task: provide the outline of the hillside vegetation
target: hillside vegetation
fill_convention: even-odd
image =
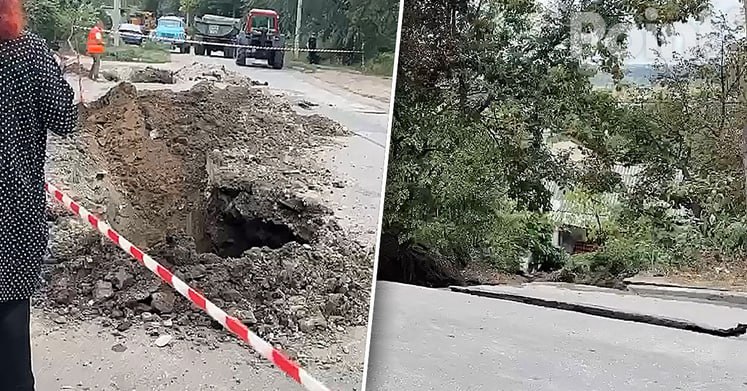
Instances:
[[[380,278],[429,285],[442,285],[465,279],[464,268],[517,273],[527,257],[532,271],[553,272],[551,278],[603,284],[642,271],[669,273],[730,270],[734,276],[747,268],[747,222],[742,138],[745,123],[743,26],[732,26],[716,16],[714,32],[703,37],[703,45],[672,62],[652,64],[649,83],[626,83],[624,58],[599,45],[579,56],[571,50],[569,19],[574,12],[593,10],[610,22],[628,21],[641,27],[644,19],[663,41],[671,23],[690,20],[712,5],[704,0],[636,1],[560,1],[556,11],[543,10],[536,0],[473,2],[450,0],[424,1],[406,1],[383,229],[389,240],[389,250],[382,248]],[[584,225],[592,251],[571,255],[553,245],[553,228]],[[585,152],[580,160],[555,150],[552,140],[570,140]],[[611,88],[595,88],[590,63],[615,79]],[[646,6],[656,10],[656,20],[645,19]],[[568,217],[585,217],[585,223],[568,223]],[[540,22],[529,16],[540,11]]]

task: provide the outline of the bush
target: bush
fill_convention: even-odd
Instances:
[[[97,17],[98,12],[93,7],[90,3],[74,1],[63,2],[48,0],[27,0],[24,4],[27,15],[28,26],[29,30],[38,34],[49,42],[65,42],[73,31],[73,26],[93,26]],[[77,43],[80,39],[79,36],[88,33],[80,30],[76,30],[73,42]]]
[[[390,52],[383,52],[385,53],[380,53],[374,58],[366,62],[364,71],[371,74],[383,76],[392,76],[394,67],[395,57],[394,53]]]
[[[155,43],[144,43],[144,46],[133,46],[125,45],[118,47],[108,47],[104,59],[112,61],[134,62],[151,63],[165,63],[170,61],[170,53],[166,46]]]
[[[566,263],[566,256],[564,252],[552,244],[552,238],[553,226],[549,219],[544,214],[525,212],[515,212],[511,213],[498,213],[494,221],[494,226],[489,243],[489,251],[488,260],[496,269],[510,273],[520,272],[522,260],[528,256],[530,257],[530,270],[549,271],[560,269]]]
[[[643,270],[662,271],[668,269],[673,263],[672,258],[664,251],[652,243],[636,238],[631,239],[619,238],[614,238],[605,243],[603,247],[596,252],[571,256],[566,267],[577,274],[607,274],[613,276],[631,276]]]

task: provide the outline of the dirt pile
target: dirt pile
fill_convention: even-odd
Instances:
[[[352,132],[342,126],[338,123],[326,117],[316,114],[302,117],[304,125],[313,133],[334,137],[343,136],[348,136],[352,135]]]
[[[138,227],[133,239],[137,245],[149,246],[162,239],[165,232],[175,232],[188,225],[193,211],[200,210],[207,198],[208,154],[214,154],[210,168],[222,167],[220,181],[211,183],[212,187],[240,183],[250,183],[255,189],[260,184],[297,193],[330,186],[335,182],[326,171],[315,169],[302,153],[327,142],[324,138],[330,131],[304,125],[304,118],[296,114],[287,102],[279,101],[260,90],[237,87],[217,88],[206,81],[185,92],[157,91],[137,92],[133,85],[120,84],[91,106],[85,116],[84,135],[92,155],[100,161],[99,166],[108,171],[120,184],[127,199],[109,208],[108,217],[115,227],[139,226],[146,222],[151,228]]]
[[[101,171],[100,185],[104,190],[102,214],[118,231],[172,269],[176,274],[265,337],[283,346],[294,340],[320,335],[332,335],[348,326],[366,325],[373,252],[347,237],[332,214],[320,201],[320,192],[334,189],[335,178],[316,166],[311,156],[314,148],[328,142],[327,136],[338,131],[321,125],[308,126],[305,118],[295,113],[290,105],[257,89],[238,87],[219,88],[203,81],[187,92],[138,91],[131,84],[120,84],[88,108],[82,117],[82,137],[87,153]],[[112,327],[125,328],[134,321],[150,322],[155,315],[174,324],[169,332],[193,333],[193,324],[211,325],[209,320],[142,267],[93,232],[83,234],[69,218],[55,217],[49,263],[54,264],[47,294],[63,312],[84,316],[105,315],[115,320]]]
[[[223,66],[214,65],[195,62],[190,65],[182,67],[175,71],[149,66],[142,68],[117,66],[107,67],[99,72],[106,81],[119,82],[161,84],[175,84],[179,81],[197,82],[204,81],[217,82],[227,85],[248,87],[257,86],[267,86],[268,82],[260,82],[230,70]],[[64,64],[64,73],[87,77],[91,68],[83,65],[76,61]]]
[[[192,64],[184,67],[175,72],[174,76],[179,79],[186,81],[211,81],[229,84],[229,85],[252,86],[267,85],[267,82],[261,82],[253,80],[234,71],[229,70],[224,66],[211,65],[198,62]]]
[[[135,83],[150,83],[171,84],[175,84],[174,76],[173,72],[167,70],[150,67],[146,67],[145,69],[133,71],[129,78],[129,81]]]

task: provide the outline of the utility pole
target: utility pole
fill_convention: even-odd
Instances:
[[[740,91],[739,98],[742,108],[746,102],[747,104],[747,74],[744,70],[744,67],[747,67],[747,55],[743,51],[745,46],[738,45],[736,54],[737,58],[738,68],[740,72],[738,76],[740,79],[736,81],[738,83],[739,93]],[[747,122],[742,125],[741,141],[742,165],[744,172],[744,193],[747,198]],[[747,25],[747,0],[742,1],[745,20],[745,24]]]
[[[114,35],[114,47],[118,47],[120,43],[118,28],[120,23],[121,15],[121,0],[113,0],[112,25],[113,23],[112,29],[114,32],[113,37]]]
[[[303,0],[297,0],[297,7],[296,24],[294,44],[294,55],[296,60],[300,59],[299,58],[300,36],[301,23],[302,19],[302,8]]]

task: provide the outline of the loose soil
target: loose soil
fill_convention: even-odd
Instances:
[[[287,102],[241,82],[222,89],[205,80],[186,92],[160,91],[137,91],[134,86],[123,82],[83,111],[79,142],[66,145],[78,158],[73,171],[61,173],[73,183],[89,182],[72,193],[105,218],[130,241],[143,248],[218,305],[303,363],[308,358],[306,342],[328,344],[349,326],[366,326],[374,251],[349,238],[338,225],[336,217],[319,201],[321,192],[334,187],[337,182],[330,173],[316,166],[311,152],[342,131],[338,124],[298,115]],[[57,206],[50,208],[52,244],[47,262],[49,283],[44,293],[58,313],[78,317],[106,316],[114,329],[125,330],[138,321],[153,324],[168,320],[175,332],[196,340],[210,339],[196,326],[217,327],[209,318],[182,299],[176,299],[172,289]],[[157,334],[165,331],[155,325],[149,329]]]

